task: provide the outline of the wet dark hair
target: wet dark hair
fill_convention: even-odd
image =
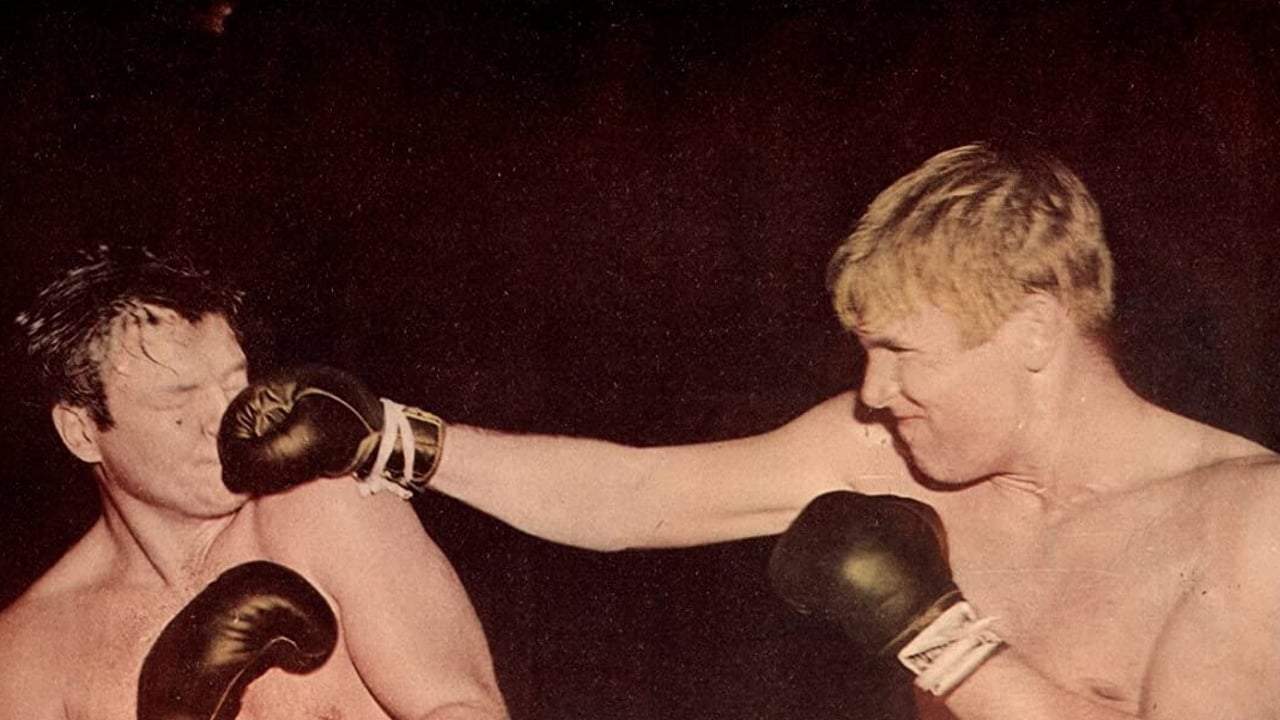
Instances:
[[[16,317],[21,343],[47,404],[62,403],[86,408],[99,427],[110,428],[113,422],[106,401],[101,370],[107,342],[119,319],[146,325],[160,322],[154,308],[171,310],[190,323],[207,316],[222,316],[239,338],[243,293],[194,263],[189,256],[177,253],[160,255],[142,247],[102,245],[79,254],[78,259],[41,290],[30,307]]]

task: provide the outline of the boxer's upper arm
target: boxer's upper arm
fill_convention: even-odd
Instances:
[[[453,717],[505,717],[505,712],[495,679],[487,643],[476,614],[451,565],[425,531],[409,504],[388,494],[362,498],[349,478],[314,483],[274,502],[295,506],[269,508],[264,531],[272,542],[289,544],[287,550],[334,600],[346,647],[359,675],[381,706],[394,718]]]
[[[848,489],[871,493],[905,491],[911,480],[905,463],[894,448],[886,428],[855,419],[853,393],[844,393],[820,404],[769,433],[723,442],[653,449],[649,473],[636,484],[630,502],[618,503],[631,509],[630,518],[647,518],[650,525],[630,531],[645,546],[674,546],[727,540],[781,532],[811,499],[826,491]]]

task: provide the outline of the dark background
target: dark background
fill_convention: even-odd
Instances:
[[[593,435],[636,444],[701,441],[767,430],[856,381],[860,357],[833,319],[822,284],[826,259],[875,192],[937,151],[980,138],[1023,138],[1056,153],[1081,174],[1100,202],[1119,269],[1119,342],[1125,370],[1142,393],[1178,411],[1280,447],[1280,383],[1276,379],[1280,119],[1280,15],[1266,3],[1025,3],[615,2],[279,3],[241,1],[218,28],[215,4],[121,3],[109,10],[63,3],[27,5],[0,14],[0,228],[3,317],[12,318],[46,277],[52,260],[93,243],[126,241],[190,249],[239,279],[274,330],[274,344],[258,347],[260,364],[317,360],[359,372],[379,393],[429,408],[452,420],[516,430]],[[838,638],[791,616],[768,594],[762,574],[769,538],[689,550],[598,555],[534,540],[434,494],[416,503],[425,524],[456,564],[485,624],[515,718],[889,718],[902,699],[864,691],[868,678]],[[97,510],[89,481],[65,454],[10,358],[4,380],[1,602],[12,600],[82,532]]]

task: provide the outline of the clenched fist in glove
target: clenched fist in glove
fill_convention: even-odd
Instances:
[[[223,417],[217,441],[225,483],[232,492],[262,494],[277,492],[318,477],[338,477],[354,473],[361,478],[363,490],[390,489],[406,498],[425,488],[438,463],[445,427],[443,421],[430,413],[375,397],[356,376],[321,365],[282,370],[245,388],[230,404]]]
[[[291,673],[308,673],[321,667],[335,649],[339,629],[333,612],[319,592],[296,572],[271,562],[255,561],[229,569],[201,592],[167,624],[145,658],[138,682],[137,720],[231,720],[239,714],[242,696],[249,685],[274,666]]]
[[[827,493],[811,501],[777,543],[770,560],[769,575],[776,592],[800,612],[818,615],[838,624],[865,653],[896,658],[916,676],[915,684],[939,696],[950,691],[997,649],[1001,641],[990,628],[990,619],[980,619],[952,581],[941,522],[931,507],[917,501],[892,495],[871,496],[845,491]]]

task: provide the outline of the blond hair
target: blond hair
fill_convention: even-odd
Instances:
[[[839,246],[828,267],[828,282],[836,311],[845,328],[877,328],[910,315],[927,301],[950,313],[960,324],[964,341],[973,346],[984,341],[1013,313],[1029,292],[1049,292],[1061,302],[1078,328],[1089,334],[1105,334],[1113,312],[1113,264],[1104,240],[1099,209],[1083,183],[1059,161],[1027,149],[997,149],[983,142],[941,152],[876,196],[850,236]]]

